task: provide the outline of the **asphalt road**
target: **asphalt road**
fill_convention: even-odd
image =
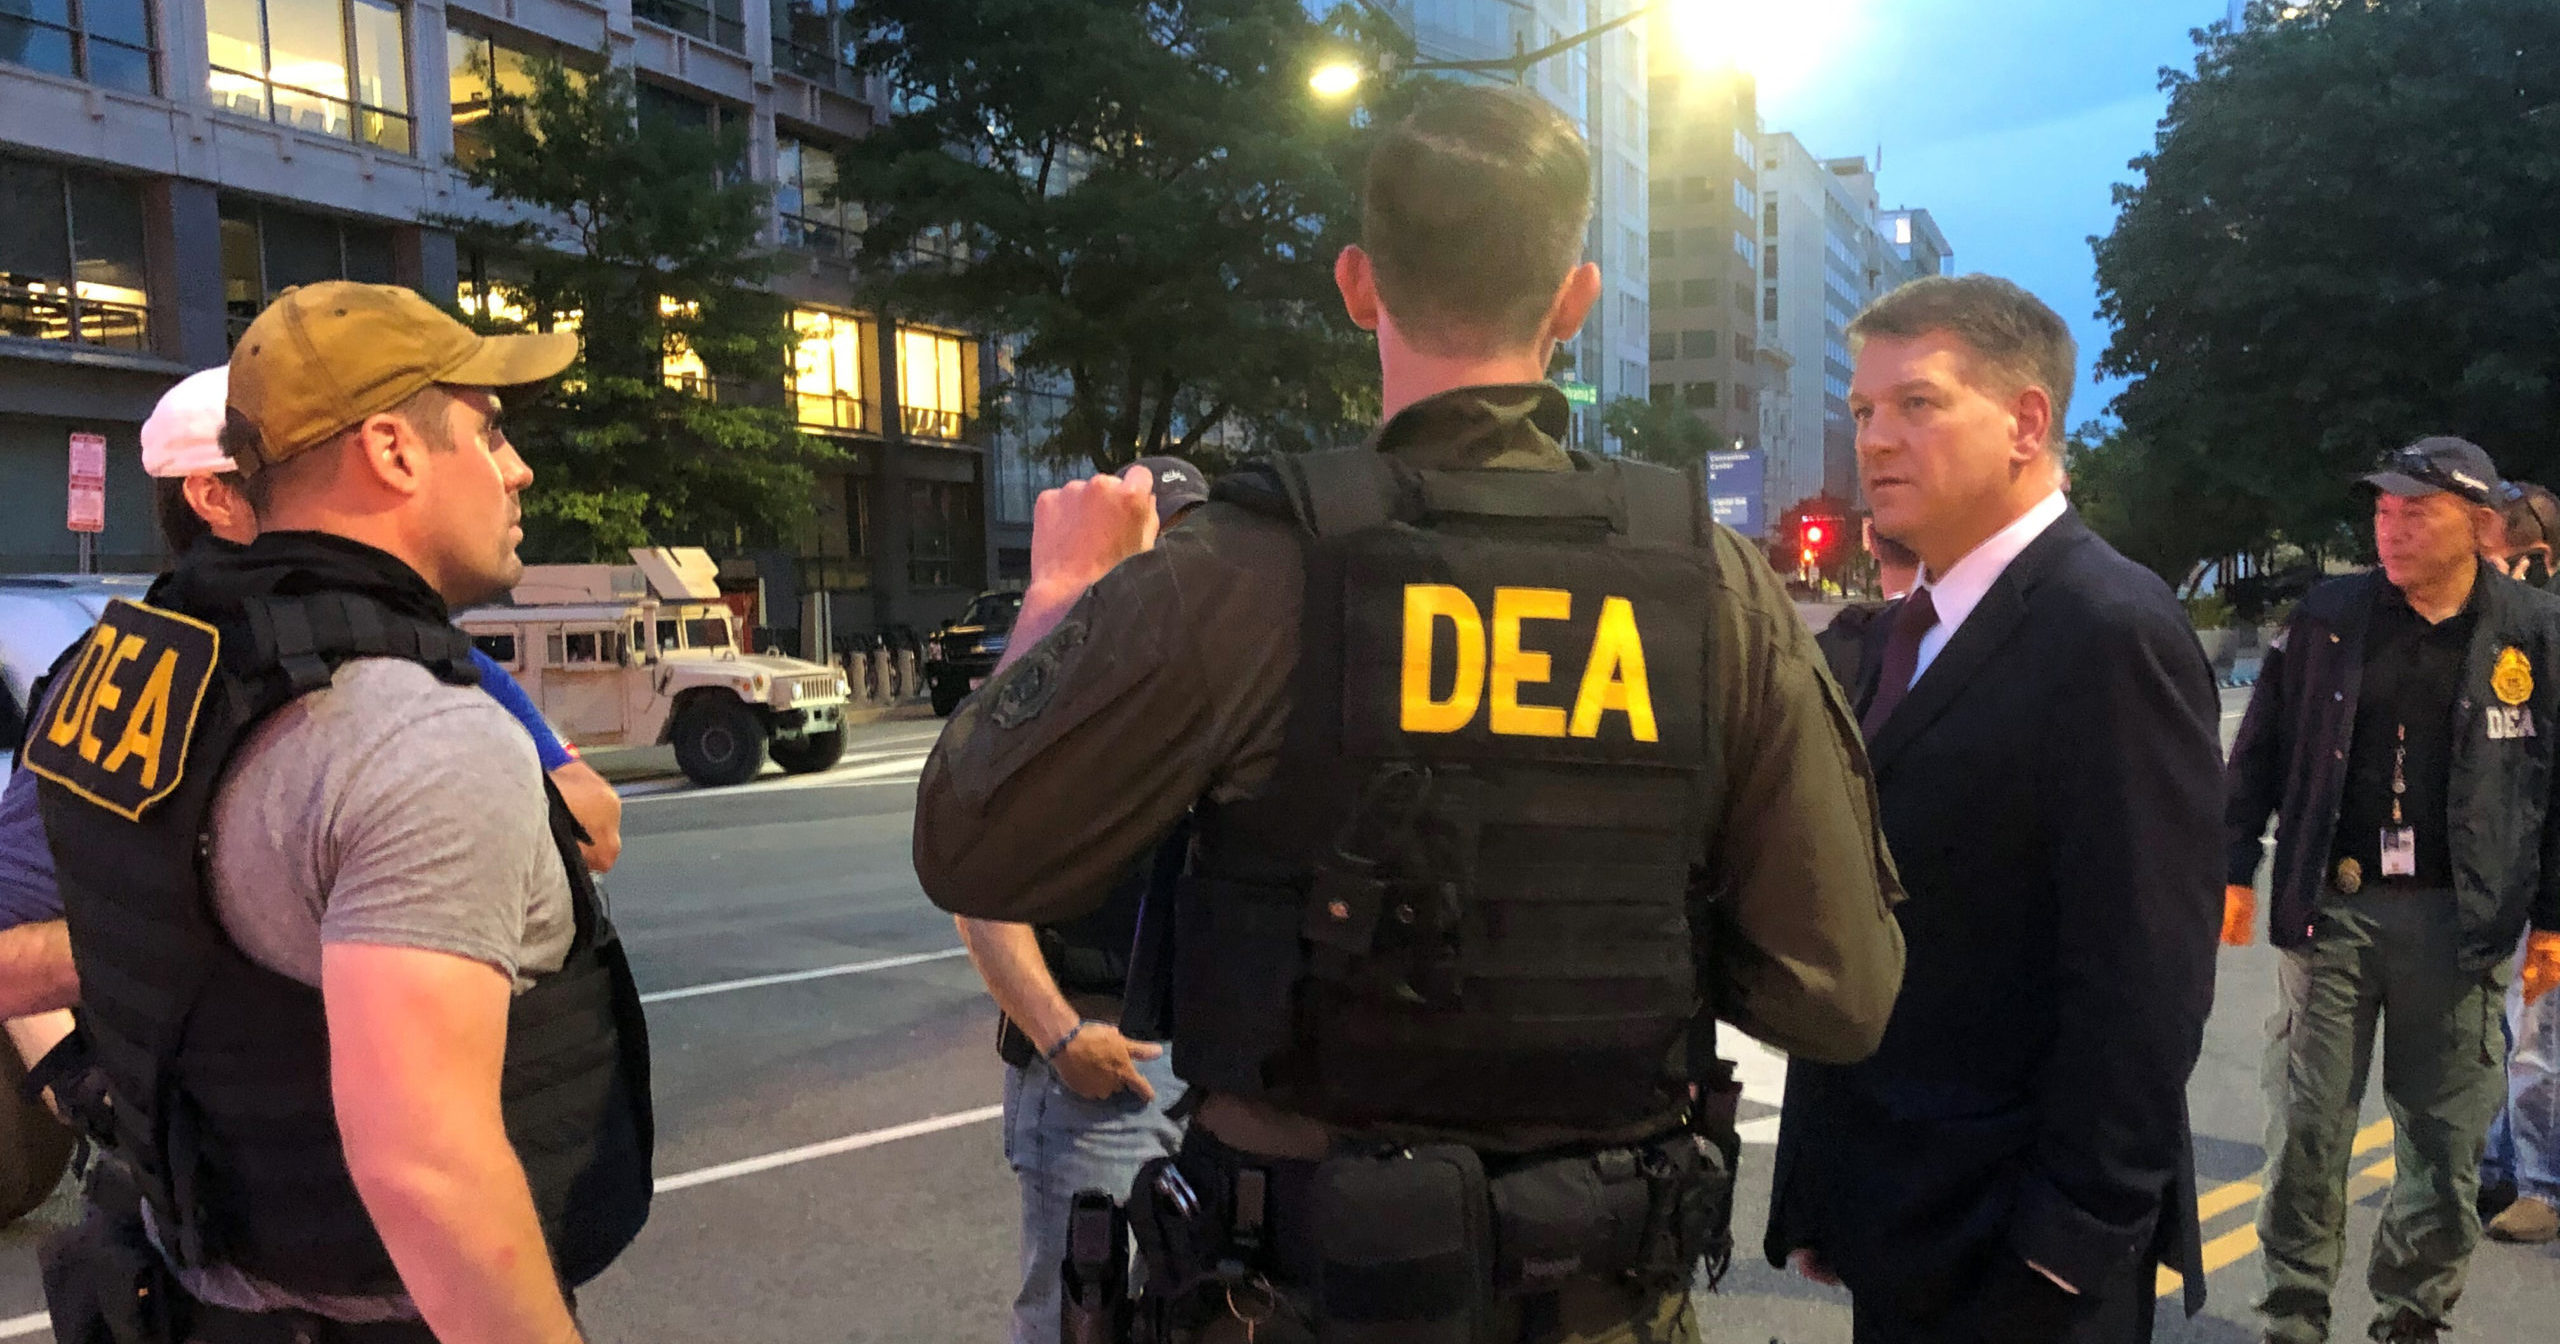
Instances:
[[[991,1012],[945,918],[923,901],[906,858],[914,779],[937,726],[898,721],[862,728],[843,766],[827,775],[704,793],[661,781],[632,786],[623,861],[609,885],[650,1006],[659,1115],[661,1192],[650,1225],[629,1255],[580,1295],[592,1339],[616,1342],[994,1341],[1002,1339],[1014,1268],[1016,1205],[995,1116],[1002,1089]],[[2159,1338],[2201,1344],[2245,1344],[2257,1266],[2251,1222],[2262,1117],[2256,1086],[2259,1049],[2272,1001],[2272,952],[2227,949],[2217,1011],[2191,1094],[2207,1201],[2211,1305],[2192,1323],[2164,1304]],[[1846,1342],[1846,1297],[1773,1271],[1752,1256],[1766,1207],[1767,1147],[1750,1148],[1737,1227],[1747,1252],[1716,1296],[1700,1298],[1707,1339],[1723,1344]],[[2560,1311],[2560,1251],[2485,1244],[2476,1259],[2460,1337],[2494,1344],[2548,1338]],[[40,1232],[69,1214],[63,1197],[0,1236],[0,1338],[45,1339],[33,1251]],[[2390,1155],[2387,1129],[2376,1126],[2363,1158],[2338,1318],[2341,1339],[2358,1338],[2370,1305],[2358,1281]],[[1755,1141],[1766,1144],[1783,1061],[1744,1049]],[[2228,732],[2243,701],[2227,692]]]

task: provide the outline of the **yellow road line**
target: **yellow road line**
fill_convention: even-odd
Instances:
[[[2201,1250],[2201,1265],[2209,1276],[2255,1252],[2260,1247],[2254,1222],[2206,1241]],[[2248,1204],[2265,1194],[2262,1185],[2253,1181],[2234,1181],[2205,1192],[2198,1199],[2199,1220],[2208,1221]],[[2359,1172],[2349,1186],[2349,1203],[2356,1202],[2390,1183],[2396,1171],[2396,1159],[2387,1157]],[[2359,1156],[2392,1143],[2396,1133],[2387,1118],[2359,1130],[2351,1150]],[[2183,1287],[2183,1278],[2175,1270],[2160,1267],[2155,1278],[2156,1296],[2166,1297]]]

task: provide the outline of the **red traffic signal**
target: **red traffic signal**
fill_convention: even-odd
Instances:
[[[1803,534],[1804,544],[1810,548],[1819,548],[1824,544],[1827,534],[1823,525],[1818,522],[1806,522]]]

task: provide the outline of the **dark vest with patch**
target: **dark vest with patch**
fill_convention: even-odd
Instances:
[[[1174,1062],[1185,1081],[1345,1126],[1549,1127],[1605,1133],[1677,1115],[1686,1099],[1693,1031],[1712,1054],[1712,1010],[1700,987],[1691,891],[1705,852],[1704,607],[1717,580],[1690,480],[1667,469],[1575,455],[1573,471],[1423,471],[1373,450],[1281,458],[1225,482],[1220,496],[1299,525],[1307,574],[1294,700],[1275,777],[1256,798],[1199,809],[1192,865],[1177,900]]]
[[[360,657],[408,658],[455,686],[478,684],[465,635],[355,589],[334,589],[270,555],[268,565],[191,583],[185,570],[154,588],[150,605],[113,602],[94,635],[71,652],[28,739],[26,765],[42,774],[42,807],[82,980],[85,1024],[112,1091],[116,1151],[135,1171],[169,1258],[182,1267],[227,1264],[299,1293],[380,1296],[405,1291],[353,1183],[334,1116],[321,992],[248,960],[220,925],[207,886],[209,812],[234,751],[265,716],[328,682],[338,664]],[[559,1277],[572,1286],[595,1276],[637,1235],[650,1206],[652,1129],[645,1026],[625,955],[577,850],[575,824],[553,791],[550,822],[576,907],[575,938],[563,966],[512,1000],[502,1084],[504,1126],[526,1173]]]

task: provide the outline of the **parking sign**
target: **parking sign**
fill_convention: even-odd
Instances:
[[[74,532],[97,533],[104,531],[106,439],[100,434],[74,432],[69,437],[69,458],[67,527]]]

